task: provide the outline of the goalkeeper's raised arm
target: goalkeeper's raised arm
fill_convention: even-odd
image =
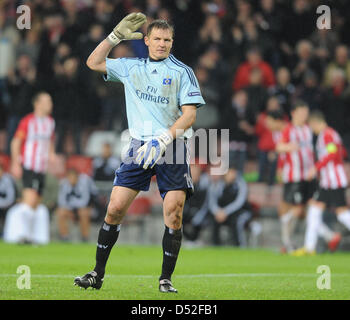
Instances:
[[[122,41],[125,40],[131,40],[142,39],[143,34],[139,32],[136,32],[147,20],[145,15],[141,13],[131,13],[122,19],[119,23],[108,36],[105,40],[102,41],[90,55],[87,60],[86,64],[91,70],[103,73],[106,73],[106,64],[105,60],[112,48]]]

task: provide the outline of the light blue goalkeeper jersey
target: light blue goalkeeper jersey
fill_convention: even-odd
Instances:
[[[178,60],[172,54],[167,58],[160,61],[154,61],[149,59],[139,58],[124,58],[112,59],[106,58],[106,65],[107,75],[103,76],[106,81],[119,81],[124,83],[126,103],[126,109],[130,134],[135,139],[147,141],[169,129],[182,114],[181,106],[188,104],[195,105],[199,107],[206,103],[202,97],[198,82],[194,74],[192,69]],[[183,136],[187,138],[191,138],[193,130],[190,128],[185,131]]]

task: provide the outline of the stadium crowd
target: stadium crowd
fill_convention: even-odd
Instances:
[[[25,1],[3,0],[0,5],[0,130],[6,132],[6,140],[0,146],[2,152],[10,154],[10,143],[21,118],[32,111],[31,99],[36,92],[44,90],[50,93],[53,99],[53,117],[56,122],[55,140],[57,153],[65,155],[75,154],[84,155],[88,137],[96,130],[122,132],[126,129],[125,103],[122,83],[105,83],[101,77],[89,71],[85,64],[88,56],[97,45],[126,14],[135,11],[145,12],[149,21],[159,18],[172,22],[175,27],[175,43],[173,52],[176,57],[193,68],[206,103],[205,110],[199,112],[195,128],[230,128],[230,159],[232,165],[239,173],[243,173],[247,159],[257,160],[258,165],[259,181],[274,185],[277,160],[272,132],[266,126],[266,112],[279,110],[283,112],[285,119],[289,118],[293,102],[301,99],[307,103],[311,110],[317,109],[323,111],[329,125],[340,133],[345,147],[350,153],[350,70],[349,47],[350,2],[345,0],[332,1],[310,0],[202,0],[31,0]],[[147,57],[147,49],[142,39],[124,42],[114,48],[110,56],[114,58],[125,56]],[[316,7],[322,4],[330,5],[332,15],[331,30],[317,29]],[[23,3],[31,8],[31,29],[19,31],[16,26],[16,8]],[[67,133],[72,143],[73,149],[67,143]],[[219,239],[214,235],[214,242],[219,243]],[[216,221],[216,233],[220,223]]]

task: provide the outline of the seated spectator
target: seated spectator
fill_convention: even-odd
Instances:
[[[92,117],[90,106],[93,100],[91,98],[86,81],[81,76],[79,68],[79,59],[74,56],[68,56],[63,60],[62,69],[58,68],[55,68],[55,77],[53,80],[53,85],[55,89],[53,92],[53,98],[55,107],[54,111],[54,115],[56,122],[56,151],[60,154],[68,153],[65,146],[65,140],[70,130],[71,131],[74,143],[74,154],[81,154],[81,141],[82,127],[88,119],[87,116]]]
[[[223,34],[224,39],[221,45],[221,48],[223,55],[224,60],[228,61],[231,66],[235,70],[240,63],[244,60],[245,54],[245,39],[243,31],[241,26],[233,23],[229,30]],[[236,54],[231,54],[234,52]]]
[[[330,126],[334,128],[342,135],[343,135],[349,131],[350,112],[349,109],[349,95],[350,87],[346,85],[346,77],[344,71],[340,69],[334,68],[330,74],[331,86],[325,90],[322,99],[321,107],[321,111],[325,114],[327,121]]]
[[[339,42],[339,37],[337,32],[333,30],[329,29],[317,29],[313,33],[310,38],[311,41],[314,46],[315,50],[315,55],[320,59],[323,69],[327,61],[333,56],[334,50],[337,46]]]
[[[32,29],[26,30],[24,38],[18,45],[16,49],[16,57],[18,57],[21,55],[26,55],[30,56],[31,60],[33,61],[34,65],[38,62],[38,57],[40,48],[39,46],[40,28],[36,24]]]
[[[277,45],[281,39],[281,35],[283,23],[283,11],[279,7],[277,1],[273,0],[259,0],[259,10],[255,13],[254,18],[260,30],[261,30]],[[276,49],[275,52],[279,52]]]
[[[163,7],[158,10],[157,11],[157,19],[159,19],[169,21],[173,21],[173,18],[171,13],[170,10],[164,7]]]
[[[257,122],[255,126],[255,132],[258,137],[258,144],[257,142],[258,152],[259,175],[258,182],[265,182],[266,176],[268,173],[267,180],[268,186],[272,186],[275,181],[277,161],[277,155],[275,151],[275,144],[272,131],[269,128],[267,124],[267,116],[270,111],[279,111],[281,110],[278,99],[275,97],[270,97],[268,101],[266,111],[259,114]]]
[[[269,90],[269,94],[274,96],[278,98],[281,108],[286,114],[290,115],[291,101],[292,96],[295,92],[295,86],[291,83],[291,79],[290,72],[286,67],[282,67],[277,70],[276,77],[277,82],[275,86],[271,87]]]
[[[333,70],[338,69],[344,72],[346,82],[350,85],[350,63],[349,54],[347,46],[343,45],[338,45],[335,50],[335,56],[334,60],[329,63],[324,72],[324,76],[323,85],[329,87],[333,86],[332,85],[332,74]]]
[[[254,19],[247,19],[244,24],[245,44],[245,48],[257,47],[260,51],[261,55],[266,58],[266,62],[267,62],[271,65],[276,65],[278,59],[276,59],[276,52],[273,40],[271,34],[262,32],[258,27]]]
[[[310,108],[310,110],[319,109],[322,102],[323,97],[323,93],[322,90],[319,85],[317,76],[314,72],[310,71],[309,71],[304,74],[303,81],[303,83],[297,87],[295,94],[293,98],[296,99],[300,99],[303,101],[307,102]]]
[[[234,5],[237,12],[236,16],[236,20],[238,24],[243,25],[247,20],[248,19],[252,17],[253,12],[253,8],[252,4],[248,1],[244,0],[238,0],[240,1],[235,1]]]
[[[250,81],[249,85],[245,88],[246,93],[247,91],[248,99],[248,108],[250,112],[256,115],[265,109],[265,105],[268,98],[268,94],[266,88],[263,86],[262,81],[262,73],[260,69],[259,68],[255,68],[251,71],[250,76]]]
[[[291,63],[292,75],[293,83],[297,85],[301,83],[304,77],[307,72],[314,72],[318,77],[322,74],[320,61],[314,53],[313,44],[308,40],[303,39],[298,42],[296,46],[296,55],[293,60],[295,60]]]
[[[93,176],[94,180],[101,181],[106,181],[110,182],[114,180],[115,174],[115,170],[119,167],[120,163],[120,161],[117,157],[113,156],[112,151],[111,145],[108,143],[104,143],[102,147],[102,149],[101,156],[94,159],[93,164],[93,172],[94,170]]]
[[[0,164],[0,238],[2,237],[4,224],[6,213],[11,206],[15,203],[16,199],[16,186],[14,181],[11,175],[7,173],[4,172],[4,168],[2,164]]]
[[[220,95],[219,91],[217,89],[217,84],[212,81],[211,80],[208,69],[198,64],[194,71],[200,87],[201,89],[201,93],[206,102],[206,106],[208,106],[208,110],[204,111],[200,110],[197,112],[196,121],[194,125],[194,129],[201,128],[214,128],[218,126],[220,115],[219,107]]]
[[[230,229],[231,243],[236,246],[246,246],[245,228],[248,222],[252,219],[253,215],[250,206],[247,201],[248,191],[248,186],[244,179],[235,168],[230,168],[224,176],[212,176],[212,182],[209,187],[209,209],[213,217],[212,241],[214,245],[219,245],[222,243],[220,235],[221,227],[226,224]]]
[[[90,54],[96,47],[103,38],[104,34],[103,24],[93,23],[89,28],[88,32],[82,34],[80,38],[78,44],[79,42],[78,50],[81,60],[85,62]]]
[[[201,54],[198,59],[198,65],[207,69],[209,77],[208,82],[214,87],[217,92],[219,96],[227,92],[227,90],[231,90],[231,86],[226,84],[231,75],[228,74],[229,66],[222,57],[221,53],[218,46],[212,45]],[[221,99],[217,99],[219,104]]]
[[[87,174],[79,174],[76,169],[70,168],[67,173],[66,178],[61,181],[58,196],[58,208],[56,212],[58,220],[58,226],[60,239],[64,241],[69,241],[69,236],[68,221],[78,217],[79,221],[82,241],[88,241],[90,232],[91,204],[93,197],[97,195],[97,189],[92,179]]]
[[[53,58],[53,67],[56,75],[63,75],[64,73],[64,63],[67,58],[71,56],[72,52],[72,48],[66,43],[62,42],[57,45],[55,54]]]
[[[257,68],[261,70],[262,74],[262,82],[264,87],[268,88],[275,85],[275,79],[274,72],[270,65],[266,62],[262,60],[262,58],[259,48],[253,47],[247,51],[246,58],[247,60],[241,64],[239,66],[234,77],[233,86],[233,90],[238,90],[245,87],[249,84],[250,79],[250,75],[253,69]]]
[[[37,70],[31,59],[28,55],[22,55],[17,58],[15,69],[9,74],[8,87],[11,102],[8,106],[7,123],[7,146],[6,150],[9,155],[10,153],[10,145],[14,134],[20,120],[23,116],[31,111],[31,105],[29,102],[37,91],[39,90],[37,79]]]
[[[200,164],[196,163],[196,164],[191,165],[191,174],[195,192],[192,197],[185,202],[183,214],[183,229],[185,237],[190,241],[194,242],[198,240],[201,230],[205,227],[207,223],[209,210],[208,203],[208,197],[209,177],[207,173],[203,172]]]
[[[309,37],[311,33],[315,30],[314,13],[312,10],[311,2],[307,0],[293,0],[295,1],[290,1],[286,8],[287,11],[284,15],[283,19],[281,48],[286,55],[290,55],[293,51],[292,47],[293,48],[296,44],[299,39],[305,39]]]
[[[214,44],[219,44],[222,40],[222,32],[219,18],[214,14],[208,14],[205,18],[204,22],[200,29],[199,30],[197,48],[197,54],[202,52],[211,45]]]
[[[229,158],[230,166],[234,164],[237,166],[237,170],[242,174],[243,174],[246,159],[248,143],[250,142],[254,134],[255,115],[247,109],[248,102],[248,98],[247,94],[243,89],[233,94],[231,105],[227,109],[223,118],[224,120],[224,128],[229,128]]]
[[[56,3],[52,5],[57,9],[52,8],[43,15],[41,25],[39,45],[39,51],[37,67],[38,73],[38,78],[40,82],[45,82],[45,85],[50,82],[53,76],[53,65],[54,57],[57,45],[63,40],[63,36],[66,30],[65,23],[66,22],[62,12],[60,12],[59,8],[60,4]],[[48,91],[48,87],[43,87]]]

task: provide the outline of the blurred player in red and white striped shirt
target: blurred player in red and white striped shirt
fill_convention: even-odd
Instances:
[[[53,119],[49,114],[52,108],[49,96],[41,96],[42,103],[36,103],[34,112],[27,115],[21,120],[15,134],[15,136],[12,142],[12,155],[13,165],[21,165],[25,171],[31,171],[37,174],[45,174],[48,166],[49,155],[53,148],[53,143],[55,123]]]
[[[54,146],[54,135],[55,123],[53,119],[50,115],[53,107],[51,96],[45,92],[39,92],[33,97],[32,102],[34,111],[23,118],[19,124],[11,144],[11,170],[13,175],[17,178],[22,177],[23,186],[22,201],[19,208],[13,216],[18,217],[12,219],[14,226],[22,224],[23,228],[8,227],[11,242],[26,241],[43,243],[48,241],[48,235],[45,222],[48,216],[47,208],[40,204],[41,196],[44,186],[45,180],[45,176],[48,166],[49,158],[54,159],[55,155]],[[35,223],[34,220],[40,216],[42,217],[38,225],[37,229],[42,231],[37,231],[38,239],[33,239],[29,234],[29,229],[28,225]]]
[[[300,124],[296,119],[294,122],[292,117],[292,123],[286,126],[281,135],[279,150],[283,149],[282,145],[288,149],[284,149],[285,158],[282,169],[282,179],[285,184],[292,183],[299,183],[306,180],[306,177],[310,168],[314,166],[314,160],[312,140],[312,133],[308,125],[301,120]],[[307,119],[308,109],[303,107],[295,111],[296,116],[293,118]]]
[[[308,174],[308,178],[313,178],[319,175],[319,186],[314,195],[314,200],[308,208],[307,219],[307,225],[304,248],[299,249],[300,255],[314,253],[317,242],[317,231],[322,220],[322,214],[325,208],[335,208],[335,212],[339,221],[350,231],[350,212],[346,202],[345,191],[348,184],[348,180],[345,172],[343,160],[345,153],[340,135],[335,130],[328,126],[324,116],[320,111],[315,111],[310,115],[309,122],[310,126],[313,132],[317,135],[316,150],[318,160],[313,168],[311,168]],[[334,239],[333,244],[329,249],[334,249],[340,240],[340,234]]]
[[[291,112],[292,119],[290,124],[286,125],[281,134],[281,140],[277,143],[276,150],[283,160],[281,163],[281,177],[284,184],[283,200],[279,209],[279,213],[281,222],[281,229],[283,249],[288,252],[294,249],[291,239],[298,218],[303,218],[305,206],[314,193],[315,187],[315,183],[307,180],[307,174],[314,165],[314,158],[312,141],[313,137],[311,130],[307,124],[309,109],[306,103],[299,101],[293,105]]]
[[[294,231],[297,219],[304,219],[305,211],[305,207],[309,202],[313,195],[317,187],[317,181],[308,175],[314,166],[313,134],[307,123],[309,113],[309,109],[306,103],[302,101],[297,101],[293,106],[291,112],[292,117],[291,122],[285,126],[281,133],[281,141],[277,144],[276,149],[280,154],[281,177],[284,184],[283,200],[280,207],[279,211],[281,223],[281,230],[283,247],[283,251],[291,252],[294,248],[291,238]],[[321,236],[329,243],[333,240],[335,234],[330,230],[328,226],[321,221],[316,231]]]
[[[316,135],[319,129],[318,125],[319,123],[322,130],[318,135],[316,146],[317,157],[318,161],[316,164],[316,168],[320,175],[320,186],[324,189],[336,189],[345,188],[348,186],[348,182],[344,166],[343,159],[345,150],[343,147],[341,138],[335,130],[329,127],[324,128],[321,126],[321,122],[316,122],[316,115],[320,116],[317,112],[310,117],[310,125]]]

